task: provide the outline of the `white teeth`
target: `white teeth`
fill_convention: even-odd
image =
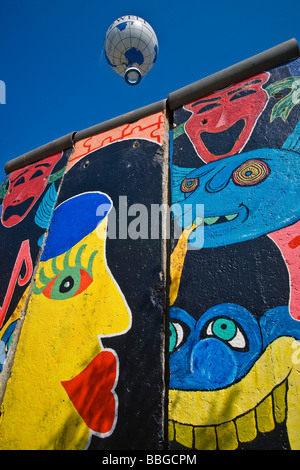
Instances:
[[[216,223],[220,218],[222,216],[217,216],[215,217],[210,217],[204,218],[204,223],[208,225],[212,225]],[[229,221],[233,220],[239,215],[236,213],[234,214],[230,214],[225,216],[226,220]]]
[[[225,216],[227,220],[230,220],[228,221],[235,219],[236,218],[238,214],[233,214]]]
[[[204,219],[200,217],[196,217],[193,222],[194,223],[187,224],[189,225],[184,226],[185,229],[189,230],[191,229],[193,225],[197,226],[197,227],[202,224]]]
[[[184,226],[185,229],[190,230],[194,224],[195,225],[198,226],[197,227],[203,224],[203,220],[206,225],[212,225],[216,223],[220,218],[222,216],[217,216],[213,217],[207,217],[203,219],[202,217],[196,217],[193,223],[187,224],[189,225]],[[236,214],[230,214],[225,216],[225,217],[227,221],[231,221],[235,219],[238,215],[238,213],[234,213]]]
[[[203,220],[203,218],[201,217],[196,217],[194,221],[194,225],[195,224],[198,226],[202,224]]]
[[[215,223],[219,220],[220,217],[207,217],[209,218],[204,218],[204,222],[209,225],[211,225]]]

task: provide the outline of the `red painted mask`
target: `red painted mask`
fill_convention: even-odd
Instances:
[[[263,73],[240,82],[225,89],[211,94],[185,106],[185,108],[193,113],[189,120],[185,123],[185,129],[197,152],[201,159],[207,163],[238,153],[245,145],[255,125],[257,119],[263,110],[268,100],[268,95],[266,91],[262,89],[262,85],[269,79],[269,73]]]
[[[24,219],[40,196],[47,185],[49,177],[52,171],[54,166],[62,156],[62,153],[58,153],[26,167],[12,172],[9,177],[9,184],[8,191],[5,196],[3,201],[2,224],[6,227],[11,227],[17,224]]]

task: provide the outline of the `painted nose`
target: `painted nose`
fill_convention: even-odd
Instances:
[[[234,381],[237,373],[237,365],[235,360],[233,351],[220,340],[213,338],[205,338],[207,339],[200,340],[193,349],[191,357],[191,369],[192,373],[199,384],[202,390],[212,390],[229,385]]]
[[[226,111],[224,107],[222,107],[221,111],[220,116],[216,125],[215,126],[218,130],[221,127],[228,127],[228,116]]]
[[[218,168],[217,172],[208,180],[205,186],[206,191],[212,193],[218,192],[222,190],[226,187],[230,180],[232,175],[232,172],[230,168],[225,166]]]

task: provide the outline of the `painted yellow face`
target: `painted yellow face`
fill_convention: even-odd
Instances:
[[[113,336],[124,333],[131,327],[131,315],[125,300],[106,264],[105,252],[106,217],[98,227],[69,250],[59,256],[40,263],[34,287],[30,299],[16,354],[11,378],[6,391],[0,431],[1,448],[28,449],[77,449],[84,448],[88,441],[90,431],[86,417],[70,399],[70,392],[74,397],[73,382],[78,376],[83,384],[89,374],[82,371],[89,370],[91,362],[106,371],[105,367],[111,367],[107,372],[110,377],[104,399],[112,401],[114,397],[113,386],[118,374],[118,361],[115,352],[105,350],[107,356],[99,354],[103,350],[100,338],[104,336]],[[79,399],[92,392],[90,384],[80,385]]]
[[[105,227],[103,221],[97,229],[82,240],[70,250],[56,258],[40,263],[39,269],[29,309],[36,312],[45,312],[43,333],[46,341],[49,336],[49,331],[53,331],[54,345],[56,362],[63,362],[63,368],[60,372],[60,379],[66,379],[80,372],[99,351],[99,341],[97,336],[113,336],[125,332],[130,325],[130,315],[123,296],[106,265],[104,250],[105,239],[104,234]],[[40,337],[41,328],[37,325]],[[55,346],[59,339],[59,347]]]

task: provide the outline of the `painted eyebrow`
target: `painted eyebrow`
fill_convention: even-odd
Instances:
[[[260,79],[256,79],[258,80],[253,80],[234,90],[227,93],[227,95],[231,95],[239,91],[244,89],[246,87],[250,85],[255,84],[262,82],[262,80]]]
[[[29,171],[27,169],[24,171],[15,178],[14,179],[10,181],[12,183],[16,181],[18,179],[23,175]]]
[[[35,165],[35,169],[36,168],[43,166],[47,167],[52,166],[48,163],[43,163]]]
[[[201,100],[196,102],[191,105],[191,107],[197,106],[197,105],[202,103],[206,103],[219,100],[222,98],[220,96],[218,97],[207,99]]]

